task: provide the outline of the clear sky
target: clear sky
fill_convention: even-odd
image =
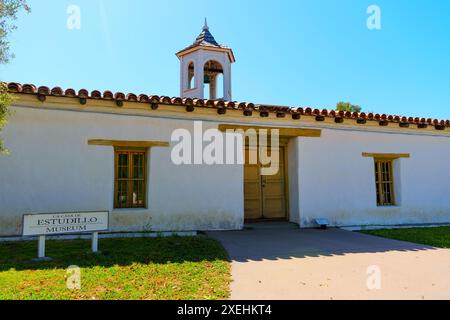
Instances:
[[[420,116],[450,119],[450,0],[280,0],[276,1],[250,0],[158,0],[29,0],[32,10],[31,14],[21,14],[17,23],[19,28],[10,39],[16,57],[8,66],[0,66],[0,80],[52,86],[106,90],[174,96],[179,96],[179,64],[175,53],[193,42],[202,29],[204,17],[207,17],[210,30],[218,42],[232,47],[237,60],[233,67],[233,100],[280,105],[334,108],[337,101],[348,101],[362,106],[364,111],[412,116]],[[366,26],[368,5],[376,4],[381,10],[381,30],[369,30]],[[69,5],[78,5],[81,10],[81,29],[69,30],[65,24],[69,16],[66,12]]]

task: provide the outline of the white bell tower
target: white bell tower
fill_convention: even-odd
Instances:
[[[231,64],[235,62],[234,55],[232,49],[218,44],[210,32],[205,18],[205,23],[201,32],[192,45],[180,51],[176,54],[180,61],[181,68],[180,73],[181,82],[180,87],[180,96],[183,98],[192,98],[232,101],[231,74]],[[223,95],[218,96],[218,89],[222,91]]]

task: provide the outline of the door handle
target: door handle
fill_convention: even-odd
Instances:
[[[261,184],[262,188],[265,188],[266,186],[266,178],[264,177],[262,177],[262,183]]]

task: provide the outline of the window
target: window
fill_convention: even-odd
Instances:
[[[390,206],[395,205],[394,183],[393,170],[393,160],[379,159],[375,159],[375,177],[376,183],[377,205],[380,206]]]
[[[142,208],[146,207],[146,160],[147,154],[145,149],[115,149],[115,197],[114,204],[115,208]]]

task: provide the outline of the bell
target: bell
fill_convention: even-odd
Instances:
[[[207,75],[205,75],[204,78],[204,84],[210,84],[211,82],[210,77]]]

